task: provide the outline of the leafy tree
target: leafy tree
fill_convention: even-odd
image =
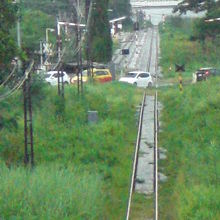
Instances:
[[[220,33],[220,27],[218,22],[213,22],[209,23],[205,22],[206,19],[215,18],[216,18],[220,17],[220,1],[210,0],[184,0],[174,9],[174,13],[175,12],[179,11],[181,14],[186,12],[190,10],[191,11],[197,12],[204,11],[206,10],[207,12],[205,17],[197,20],[195,23],[194,28],[194,34],[193,38],[197,39],[204,40],[208,37],[209,38],[215,39]]]
[[[206,17],[202,19],[198,19],[195,23],[194,30],[194,37],[197,39],[205,40],[205,38],[210,37],[208,38],[215,39],[216,39],[217,36],[220,36],[220,26],[218,21],[214,22],[210,22],[208,23],[204,21],[205,19],[216,18],[220,17],[220,7],[219,7],[214,10],[209,12],[208,12]]]
[[[17,49],[15,40],[11,37],[10,33],[10,29],[15,25],[16,19],[16,8],[14,4],[13,5],[11,0],[1,0],[0,9],[0,82],[1,82],[9,68],[10,64],[12,60],[16,55],[17,53]]]
[[[125,16],[130,16],[131,10],[130,0],[110,0],[109,2],[109,6],[111,10],[112,8],[112,14],[114,17]]]
[[[110,31],[110,26],[108,16],[108,10],[107,12],[108,6],[108,0],[96,0],[93,11],[92,12],[90,24],[91,53],[90,56],[92,60],[92,61],[101,62],[107,62],[111,60],[112,54],[112,41]]]
[[[40,40],[45,40],[45,32],[46,28],[55,26],[54,18],[49,15],[48,15],[41,11],[37,11],[27,10],[23,13],[21,25],[22,35],[22,47],[25,51],[29,53],[33,53],[35,51],[39,51],[39,44]]]
[[[71,6],[70,8],[71,0],[35,0],[23,0],[24,4],[24,8],[35,10],[39,10],[47,14],[48,14],[56,16],[58,15],[58,12],[71,12]]]
[[[192,11],[196,12],[196,13],[201,11],[208,10],[208,11],[213,8],[214,5],[215,7],[216,1],[214,0],[183,0],[182,2],[177,5],[174,9],[174,13],[175,12],[179,11],[182,15],[182,13],[186,13],[188,11]]]

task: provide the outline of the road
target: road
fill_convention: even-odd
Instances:
[[[121,72],[121,76],[125,74],[127,72],[133,70],[139,70],[148,71],[152,74],[150,75],[154,75],[156,74],[157,56],[156,45],[158,41],[157,42],[157,37],[158,37],[156,29],[149,28],[146,32],[146,30],[141,30],[136,32],[130,33],[121,33],[118,37],[119,45],[120,43],[120,48],[115,51],[112,61],[113,61],[116,67],[117,72]],[[122,55],[121,53],[122,49],[129,49],[130,52],[129,55]],[[149,69],[148,62],[149,54],[151,50],[151,39],[152,41],[152,51],[150,63],[150,67]],[[153,35],[153,40],[152,37],[152,33]]]

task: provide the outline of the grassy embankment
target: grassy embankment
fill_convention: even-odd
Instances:
[[[104,85],[86,86],[83,98],[78,98],[75,87],[70,86],[65,89],[65,108],[57,96],[56,88],[43,87],[40,91],[37,85],[34,89],[33,108],[34,142],[36,167],[31,171],[26,170],[21,166],[23,159],[23,129],[22,96],[18,94],[8,100],[0,102],[0,154],[1,158],[0,175],[0,219],[7,219],[13,218],[22,219],[123,219],[125,214],[129,187],[129,183],[134,145],[136,138],[136,121],[135,116],[136,106],[141,100],[142,92],[138,92],[134,87],[114,83]],[[87,110],[97,110],[99,114],[99,120],[97,124],[87,124]]]
[[[203,42],[196,40],[192,40],[193,38],[195,20],[191,19],[183,19],[175,17],[168,18],[164,26],[160,25],[160,37],[161,41],[160,45],[161,49],[161,56],[160,65],[162,68],[162,72],[166,80],[174,81],[178,81],[177,77],[177,73],[175,73],[175,64],[185,64],[185,69],[187,71],[182,74],[185,81],[191,81],[193,72],[202,67],[216,67],[220,68],[220,64],[219,60],[220,54],[220,46],[219,42],[208,39]],[[173,68],[170,72],[169,67]]]
[[[178,87],[168,88],[161,89],[160,98],[164,106],[161,119],[162,125],[159,141],[160,146],[167,149],[167,160],[160,161],[160,166],[161,172],[168,176],[168,182],[160,184],[159,201],[160,207],[160,219],[179,220],[215,220],[220,219],[220,163],[219,159],[220,155],[220,95],[219,91],[220,79],[216,77],[194,85],[188,85],[184,86],[184,92],[180,93]],[[202,66],[219,66],[219,50],[214,48],[219,46],[210,43],[212,42],[206,42],[203,49],[199,42],[193,42],[188,39],[191,33],[191,21],[182,21],[183,27],[167,25],[161,36],[162,56],[161,63],[164,73],[164,78],[172,78],[176,74],[172,71],[168,72],[169,63],[180,63],[183,59],[186,63],[187,72],[183,73],[185,79],[190,78],[193,71]],[[168,40],[169,37],[174,40]]]
[[[185,87],[184,91],[181,95],[177,88],[170,89],[161,93],[162,100],[164,105],[164,109],[162,115],[162,130],[159,142],[161,147],[167,148],[167,160],[159,162],[163,173],[168,176],[168,181],[161,185],[160,193],[160,218],[174,220],[215,220],[220,219],[220,163],[219,159],[220,155],[220,94],[219,92],[220,78],[214,78],[208,81]]]

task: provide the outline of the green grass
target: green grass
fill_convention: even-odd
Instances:
[[[136,138],[136,122],[135,115],[136,107],[141,101],[143,92],[125,84],[113,83],[102,85],[87,85],[84,89],[84,95],[78,98],[76,87],[72,86],[65,87],[65,103],[57,96],[57,89],[42,85],[38,82],[33,85],[33,113],[34,145],[36,169],[32,172],[25,173],[24,169],[21,167],[23,163],[23,148],[24,150],[22,98],[21,94],[17,94],[10,99],[0,103],[0,159],[9,167],[15,167],[11,170],[4,168],[4,174],[0,178],[5,178],[5,184],[10,186],[18,179],[17,189],[13,189],[9,198],[5,201],[4,212],[0,212],[0,218],[10,219],[17,215],[17,219],[23,219],[20,209],[25,209],[24,215],[29,215],[36,219],[46,219],[43,215],[52,215],[51,219],[64,219],[81,219],[123,219],[125,215],[128,195],[134,145]],[[66,185],[66,193],[70,190],[73,194],[78,190],[81,179],[88,179],[88,185],[83,188],[73,197],[75,201],[79,201],[85,197],[85,193],[94,194],[94,199],[90,201],[88,196],[88,200],[95,208],[87,209],[87,201],[82,202],[77,209],[69,210],[69,206],[65,206],[65,202],[73,201],[68,196],[66,201],[62,196],[62,192],[58,188],[67,181],[69,177],[72,183]],[[18,180],[23,178],[33,183],[32,179],[40,178],[43,187],[40,187],[40,183],[32,186],[35,193],[28,191],[32,203],[27,206],[23,200],[23,182]],[[88,124],[87,119],[87,110],[97,110],[99,119],[97,124]],[[48,211],[42,212],[42,218],[39,209],[35,211],[35,205],[41,198],[37,198],[42,194],[42,204],[45,203],[44,209],[48,209]],[[54,177],[61,175],[64,171],[65,175],[62,182],[61,177],[58,185],[54,186]],[[53,191],[56,192],[55,197],[60,198],[60,203],[56,203],[53,199],[52,204],[46,203],[49,199],[53,197]],[[20,207],[13,212],[10,212],[10,208],[12,203]],[[4,198],[4,188],[0,188],[0,198]],[[59,211],[59,205],[64,202],[64,210]],[[45,198],[45,190],[49,190],[49,196]],[[76,185],[74,180],[75,171],[80,170],[76,175]],[[50,173],[46,179],[45,176],[46,172]],[[100,197],[101,202],[95,198]],[[53,208],[58,211],[53,213]],[[10,177],[13,172],[13,178]],[[94,178],[94,187],[92,183]],[[49,186],[43,189],[45,185]],[[97,186],[99,188],[96,193]],[[85,213],[85,217],[81,216]],[[70,171],[72,168],[74,172]]]
[[[22,168],[13,168],[9,170],[5,165],[1,164],[0,171],[1,172],[0,179],[0,215],[1,219],[71,219],[103,219],[103,202],[105,198],[102,193],[102,186],[103,182],[99,176],[76,170],[72,167],[64,168],[53,166],[46,167],[44,166],[39,166],[33,170],[29,170]]]
[[[134,193],[132,200],[131,213],[131,220],[140,220],[153,219],[154,214],[153,209],[154,211],[154,206],[153,197],[144,195],[145,194]]]
[[[161,55],[160,66],[162,67],[162,71],[165,78],[175,78],[177,74],[175,72],[175,64],[185,64],[185,71],[182,76],[186,79],[192,79],[192,73],[198,69],[202,67],[215,67],[220,68],[220,65],[218,57],[220,56],[220,49],[219,44],[208,39],[203,42],[195,41],[191,40],[194,32],[193,33],[194,24],[195,20],[191,19],[184,19],[175,17],[166,18],[167,20],[164,27],[160,26],[161,50]],[[173,69],[169,70],[170,66]]]
[[[160,161],[160,168],[163,168],[163,173],[168,176],[168,181],[160,186],[159,199],[160,203],[160,218],[172,220],[215,220],[220,219],[220,189],[219,185],[220,179],[220,164],[219,160],[220,154],[220,97],[219,88],[220,82],[220,78],[210,78],[210,80],[184,87],[184,92],[180,93],[176,87],[168,90],[163,89],[160,93],[161,100],[165,106],[162,115],[162,129],[159,140],[160,146],[167,149],[167,155],[168,159],[164,161]]]

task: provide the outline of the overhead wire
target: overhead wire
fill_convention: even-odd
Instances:
[[[28,77],[33,68],[34,64],[34,61],[32,60],[30,65],[29,66],[25,71],[25,73],[22,77],[21,79],[11,90],[0,96],[0,101],[2,101],[7,98],[8,98],[14,94],[15,92],[19,90],[24,83],[25,81]]]
[[[14,73],[17,67],[17,65],[15,65],[13,69],[9,75],[8,76],[3,83],[0,84],[0,87],[4,86],[8,81]]]
[[[58,61],[55,65],[51,70],[53,71],[58,68],[60,64],[62,61],[64,54],[65,56],[66,50],[66,46],[65,46],[60,57]],[[83,33],[83,35],[80,40],[79,45],[76,49],[75,47],[75,50],[74,50],[72,55],[75,56],[80,50],[81,48],[82,50],[83,40],[84,38],[86,33]],[[76,7],[76,6],[74,4],[74,8],[75,6],[78,14],[80,15],[79,23],[83,22],[82,21],[82,19],[83,15],[81,9],[80,11],[80,7]],[[88,27],[88,22],[86,25],[86,30]]]

